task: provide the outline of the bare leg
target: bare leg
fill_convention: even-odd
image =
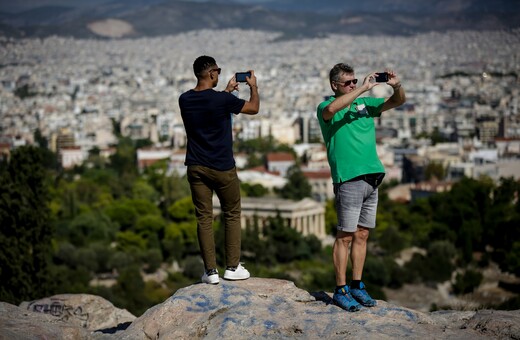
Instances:
[[[353,237],[354,233],[349,233],[338,230],[335,242],[333,248],[333,262],[335,271],[336,279],[336,285],[339,286],[346,285],[346,272],[348,260],[349,252],[349,247],[352,242]]]
[[[369,229],[359,226],[357,230],[353,235],[352,247],[351,254],[352,268],[353,280],[361,280],[365,261],[366,258],[367,242],[369,234]]]

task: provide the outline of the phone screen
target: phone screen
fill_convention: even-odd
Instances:
[[[378,82],[387,82],[389,80],[387,72],[383,72],[379,73],[376,73],[375,77],[375,81]]]
[[[246,82],[246,77],[251,77],[251,73],[249,72],[237,72],[235,75],[236,81],[239,82]]]

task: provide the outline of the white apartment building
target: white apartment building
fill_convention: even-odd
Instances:
[[[76,147],[72,146],[73,147],[64,147],[59,150],[59,157],[61,164],[64,169],[69,169],[77,165],[81,165],[87,158],[87,153],[83,151],[80,147]]]

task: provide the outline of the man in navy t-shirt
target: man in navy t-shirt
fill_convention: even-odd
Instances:
[[[258,114],[259,108],[259,97],[256,77],[251,69],[251,76],[246,78],[246,82],[250,89],[250,101],[237,98],[231,92],[238,89],[238,83],[234,76],[230,79],[224,91],[220,92],[213,89],[217,86],[221,70],[213,57],[201,56],[194,61],[193,67],[197,82],[195,88],[183,93],[179,98],[179,104],[188,140],[186,157],[187,175],[196,212],[198,238],[205,269],[202,279],[203,283],[218,284],[219,280],[216,261],[213,227],[213,212],[212,197],[215,192],[219,198],[225,225],[225,240],[226,270],[223,279],[234,280],[241,280],[249,278],[250,274],[240,263],[241,231],[241,207],[240,188],[232,148],[232,113]]]

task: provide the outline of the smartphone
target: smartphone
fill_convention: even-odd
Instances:
[[[237,82],[246,82],[246,77],[251,77],[251,72],[238,72],[235,74],[235,78]]]
[[[384,82],[386,83],[389,79],[388,73],[386,72],[382,72],[380,73],[376,73],[375,78],[375,82]]]

